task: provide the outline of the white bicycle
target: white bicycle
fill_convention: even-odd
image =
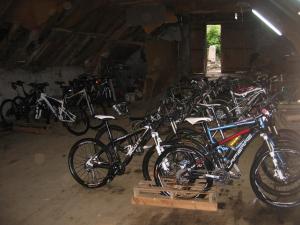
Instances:
[[[76,106],[70,106],[65,99],[61,100],[49,96],[44,93],[41,93],[39,98],[37,101],[35,108],[35,119],[38,120],[44,115],[48,123],[49,123],[51,115],[63,123],[63,124],[72,134],[79,135],[86,133],[89,128],[89,120],[87,115],[84,110],[80,107],[75,105]]]

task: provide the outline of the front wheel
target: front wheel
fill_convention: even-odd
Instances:
[[[186,194],[181,194],[177,197],[187,198],[191,198],[200,197],[201,193],[210,189],[213,184],[213,179],[203,177],[212,170],[212,163],[206,158],[204,154],[197,150],[191,147],[183,146],[175,146],[166,150],[159,156],[155,164],[154,171],[154,177],[155,183],[159,186],[167,188],[177,188],[184,189],[193,186],[193,191],[189,192]],[[167,195],[171,194],[166,191],[161,194]]]
[[[288,208],[295,207],[300,205],[300,175],[299,171],[300,153],[298,150],[288,149],[283,149],[275,150],[274,154],[274,158],[277,162],[278,165],[277,168],[274,166],[274,162],[270,152],[266,150],[263,154],[258,154],[253,163],[250,172],[250,180],[251,186],[258,199],[259,199],[268,205],[279,208]]]
[[[153,172],[155,164],[159,156],[155,148],[155,146],[152,146],[146,153],[144,156],[142,166],[143,175],[145,180],[153,180]],[[175,145],[182,145],[192,147],[198,149],[202,149],[200,150],[204,152],[206,151],[202,144],[199,142],[191,138],[185,137],[181,138],[179,138],[170,140],[164,143],[162,146],[164,150],[171,148]]]
[[[80,184],[85,187],[92,188],[96,188],[105,185],[108,181],[111,176],[112,172],[112,158],[110,153],[107,149],[106,146],[98,142],[94,139],[90,138],[85,138],[75,143],[72,147],[69,153],[68,158],[68,164],[70,172],[74,179]]]
[[[89,127],[89,120],[85,111],[78,107],[74,108],[73,107],[68,110],[76,117],[74,122],[65,122],[63,123],[64,125],[68,130],[71,133],[78,136],[81,135],[85,134],[88,131]]]

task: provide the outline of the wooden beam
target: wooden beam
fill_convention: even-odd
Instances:
[[[110,35],[101,33],[82,32],[78,31],[73,31],[68,29],[62,28],[53,28],[52,31],[57,32],[65,32],[74,34],[79,35],[83,35],[88,36],[91,38],[103,38],[103,41],[108,42],[113,42],[118,44],[131,45],[144,46],[144,43],[142,42],[130,41],[126,40],[122,40],[110,38]]]

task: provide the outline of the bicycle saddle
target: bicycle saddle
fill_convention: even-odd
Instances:
[[[194,118],[190,117],[192,118],[187,118],[184,120],[188,122],[193,125],[194,125],[201,122],[209,122],[213,121],[211,118],[207,117],[196,117]]]
[[[114,120],[116,118],[113,116],[99,115],[95,115],[94,117],[100,120],[112,120],[110,119]]]

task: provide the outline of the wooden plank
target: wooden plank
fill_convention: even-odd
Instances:
[[[200,193],[203,187],[198,185],[204,183],[200,182],[194,185],[188,186],[175,185],[170,187],[160,187],[156,186],[150,181],[140,181],[138,185],[133,189],[134,195],[132,199],[132,204],[141,205],[145,205],[162,207],[177,208],[196,210],[211,211],[217,211],[217,204],[216,187],[207,192],[203,192],[204,198],[194,199],[196,198],[187,199],[186,196],[190,195],[194,196]],[[161,192],[168,192],[169,195],[162,195]],[[179,198],[184,194],[185,198]]]
[[[174,208],[187,209],[193,210],[210,211],[217,211],[218,207],[217,203],[192,200],[182,200],[176,199],[156,198],[152,198],[140,196],[136,197],[134,196],[132,199],[132,204],[139,205],[155,206],[162,207]]]

